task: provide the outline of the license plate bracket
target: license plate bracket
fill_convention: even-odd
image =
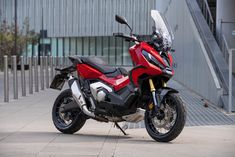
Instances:
[[[58,90],[61,90],[62,89],[65,82],[65,78],[63,74],[57,74],[54,78],[50,86],[50,88]]]

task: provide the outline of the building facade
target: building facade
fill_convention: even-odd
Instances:
[[[30,29],[40,33],[40,39],[37,45],[28,44],[24,54],[28,56],[39,56],[43,55],[64,56],[72,55],[95,56],[100,56],[106,59],[109,64],[126,65],[131,65],[131,61],[129,55],[128,50],[132,43],[128,43],[121,39],[112,37],[112,34],[118,32],[129,33],[129,29],[126,27],[115,22],[115,14],[125,16],[129,23],[133,29],[134,33],[142,35],[148,35],[152,33],[152,25],[153,23],[150,16],[150,11],[155,8],[156,4],[155,0],[17,0],[16,6],[15,4],[15,0],[0,0],[0,21],[6,20],[9,23],[14,22],[15,14],[15,7],[17,8],[17,25],[21,28],[26,17],[29,21]]]

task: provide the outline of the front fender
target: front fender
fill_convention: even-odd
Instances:
[[[160,103],[161,104],[163,99],[164,99],[165,96],[169,93],[178,93],[180,92],[172,88],[168,87],[161,87],[163,88],[158,89],[156,93],[156,96]]]

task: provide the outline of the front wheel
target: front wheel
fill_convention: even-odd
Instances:
[[[145,123],[146,129],[149,135],[155,140],[159,142],[168,142],[173,140],[180,134],[184,127],[186,119],[186,112],[182,101],[178,94],[174,93],[169,93],[163,98],[162,103],[160,109],[157,111],[148,108],[145,113]]]

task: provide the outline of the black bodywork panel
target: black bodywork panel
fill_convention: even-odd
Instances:
[[[95,113],[97,115],[102,114],[100,115],[115,116],[119,117],[133,113],[136,111],[138,99],[138,94],[136,93],[131,85],[129,85],[127,86],[117,93],[111,92],[107,94],[106,101],[103,101],[99,103],[97,103]]]

